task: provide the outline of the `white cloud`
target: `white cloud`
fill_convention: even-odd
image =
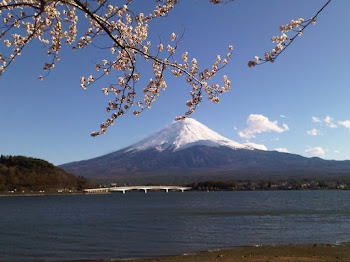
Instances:
[[[346,120],[344,121],[338,121],[338,123],[348,129],[349,129],[350,132],[350,120]]]
[[[282,125],[285,130],[283,131],[288,131],[289,129],[288,125],[284,123]],[[277,121],[275,121],[276,123],[277,125]]]
[[[279,152],[288,153],[290,152],[285,148],[275,148],[274,150]]]
[[[320,132],[316,129],[315,128],[306,132],[308,133],[306,134],[314,136],[320,135]]]
[[[323,120],[323,121],[328,127],[333,128],[337,128],[337,125],[333,123],[334,119],[332,117],[328,116],[326,116]]]
[[[306,153],[310,155],[319,156],[323,156],[325,155],[325,151],[320,147],[310,147],[306,149],[305,152]]]
[[[267,147],[266,146],[262,144],[258,144],[250,142],[249,143],[245,143],[243,144],[251,147],[255,149],[267,151]]]
[[[335,150],[332,152],[336,153],[340,153],[340,151],[339,150]]]
[[[315,123],[319,123],[324,124],[329,127],[332,128],[337,128],[337,126],[333,121],[335,120],[332,118],[333,117],[327,116],[323,119],[322,119],[312,116],[312,121]]]
[[[312,121],[316,123],[322,123],[322,122],[319,118],[312,116]]]
[[[238,129],[235,125],[234,128],[233,126],[234,130],[238,130]]]
[[[286,116],[284,115],[280,115],[281,118],[286,118]]]
[[[262,115],[255,114],[251,114],[248,118],[247,120],[248,128],[244,129],[238,133],[240,137],[248,139],[251,138],[255,137],[255,134],[259,134],[265,132],[270,132],[272,131],[280,133],[290,130],[287,124],[283,124],[283,127],[279,127],[277,121],[275,121],[271,122],[268,118]]]
[[[328,124],[332,123],[333,120],[334,119],[329,116],[326,116],[323,121]]]

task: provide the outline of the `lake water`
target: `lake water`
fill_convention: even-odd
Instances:
[[[148,257],[188,253],[212,249],[228,248],[247,245],[301,243],[338,243],[350,241],[350,191],[246,191],[234,192],[150,192],[146,194],[139,192],[116,193],[103,195],[86,195],[27,197],[0,197],[0,261],[59,261],[73,259],[102,259]]]

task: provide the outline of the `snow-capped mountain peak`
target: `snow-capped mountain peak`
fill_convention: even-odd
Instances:
[[[229,139],[224,137],[192,118],[186,118],[185,120],[179,121],[174,122],[165,128],[153,135],[131,146],[128,151],[136,150],[137,151],[149,149],[154,148],[160,151],[167,149],[175,151],[180,150],[196,145],[201,145],[213,147],[226,146],[235,149],[254,149],[246,145],[241,144]]]

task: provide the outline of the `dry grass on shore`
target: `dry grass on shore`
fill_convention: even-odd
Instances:
[[[109,260],[107,261],[122,262],[199,262],[259,262],[334,262],[339,261],[343,262],[346,261],[350,262],[350,246],[336,246],[324,244],[319,244],[315,245],[285,245],[263,246],[255,246],[215,251],[200,252],[195,254],[149,259],[127,260]],[[91,262],[97,260],[89,260]],[[99,260],[101,262],[107,260]]]

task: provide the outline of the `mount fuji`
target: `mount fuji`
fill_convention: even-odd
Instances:
[[[194,146],[199,146],[218,147],[223,146],[235,149],[253,149],[253,148],[236,142],[220,135],[194,119],[190,118],[187,118],[182,121],[175,122],[162,130],[151,136],[131,146],[127,151],[140,151],[150,149],[155,149],[159,151],[167,150],[176,151],[182,150]]]
[[[136,183],[181,183],[198,181],[204,179],[279,179],[299,177],[307,178],[331,176],[343,177],[350,176],[350,161],[342,161],[324,160],[320,158],[308,158],[298,155],[273,151],[260,150],[251,145],[255,144],[241,144],[222,136],[194,119],[189,118],[182,121],[175,122],[158,132],[139,142],[118,151],[92,159],[69,163],[59,166],[65,170],[72,173],[85,176],[96,181],[109,180]]]

